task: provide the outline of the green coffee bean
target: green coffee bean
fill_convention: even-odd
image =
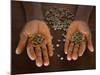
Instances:
[[[78,32],[74,32],[72,36],[72,40],[71,41],[76,44],[79,43],[83,41],[83,37],[82,33]]]
[[[61,29],[65,31],[65,29],[67,29],[70,24],[74,19],[74,15],[69,11],[67,9],[61,8],[52,8],[48,10],[45,12],[45,19],[48,23],[49,24],[50,24],[53,29],[61,30],[59,29]]]
[[[42,44],[43,43],[45,39],[44,39],[43,35],[39,34],[34,34],[36,35],[31,35],[31,37],[29,39],[33,42],[31,43],[35,46],[36,45]]]

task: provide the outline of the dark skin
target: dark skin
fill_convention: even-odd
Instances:
[[[37,68],[38,67],[40,67],[44,65],[44,66],[48,66],[50,64],[49,57],[49,56],[53,56],[53,50],[52,37],[50,33],[50,31],[48,27],[44,21],[36,20],[35,21],[35,18],[39,19],[43,19],[42,11],[39,10],[41,10],[41,6],[40,3],[37,7],[36,4],[34,7],[35,11],[31,11],[31,13],[30,13],[26,10],[30,8],[29,6],[28,8],[26,4],[25,8],[27,17],[27,21],[32,20],[30,19],[34,19],[33,21],[27,23],[24,28],[21,34],[20,35],[20,40],[18,45],[16,49],[16,54],[21,54],[24,50],[26,44],[27,46],[27,52],[28,56],[32,61],[36,61]],[[88,26],[87,21],[88,23],[88,18],[90,13],[89,13],[88,8],[86,13],[86,11],[82,11],[82,7],[81,10],[83,13],[84,14],[80,14],[80,10],[79,9],[79,13],[76,14],[76,15],[78,19],[72,22],[70,25],[66,34],[66,38],[67,38],[65,42],[64,48],[64,52],[67,56],[67,60],[77,60],[78,58],[79,57],[83,55],[87,47],[91,53],[92,52],[94,51],[91,39],[91,33]],[[32,45],[31,41],[28,41],[30,34],[37,34],[35,33],[40,33],[44,34],[45,38],[46,39],[44,44],[41,45],[36,47],[32,47]],[[79,44],[75,44],[71,42],[70,41],[73,33],[77,31],[80,32],[84,35],[85,39],[86,37],[85,41],[83,41]],[[82,19],[82,16],[88,16],[86,17]],[[32,17],[28,17],[30,16],[34,16],[34,18]],[[35,14],[32,13],[34,12]],[[43,54],[43,58],[42,56]],[[27,42],[29,43],[26,43]]]
[[[90,30],[88,26],[89,17],[91,13],[92,9],[92,7],[88,6],[89,7],[86,6],[82,7],[84,6],[79,6],[77,10],[76,17],[75,18],[76,20],[71,23],[66,34],[66,39],[67,37],[64,48],[64,53],[67,54],[67,60],[71,61],[72,60],[77,60],[78,58],[79,57],[83,55],[87,47],[91,53],[92,51],[93,53],[94,49],[92,43],[92,39]],[[70,41],[73,33],[77,31],[77,32],[81,32],[83,35],[85,39],[85,41],[84,41],[79,44],[75,44],[71,42]]]
[[[30,60],[34,61],[35,59],[37,67],[41,67],[44,63],[44,66],[48,66],[50,64],[49,60],[49,56],[53,56],[53,49],[52,40],[52,36],[51,35],[48,27],[44,21],[34,20],[29,22],[25,25],[25,26],[21,34],[20,35],[20,40],[18,45],[16,49],[16,54],[21,54],[24,50],[26,44],[27,46],[27,52],[28,56],[30,59]],[[34,47],[32,46],[32,42],[28,40],[29,38],[27,37],[30,37],[30,34],[36,34],[39,33],[43,34],[45,38],[45,42],[42,44],[38,46]],[[27,44],[25,43],[28,42]],[[42,57],[43,54],[43,59]]]
[[[34,34],[38,32],[43,34],[48,37],[44,37],[46,38],[46,42],[42,45],[40,47],[36,47],[34,51],[34,47],[33,49],[32,44],[30,41],[28,41],[27,46],[27,52],[28,56],[30,59],[30,60],[34,61],[34,60],[36,61],[36,65],[39,67],[41,67],[44,63],[44,66],[48,66],[50,64],[49,60],[49,56],[53,56],[53,50],[52,37],[48,28],[46,24],[44,23],[46,22],[36,20],[34,21],[28,22],[20,35],[20,40],[17,48],[16,49],[16,54],[21,54],[23,51],[27,41],[30,34]],[[91,53],[92,52],[94,51],[91,39],[91,34],[89,29],[87,25],[87,24],[82,21],[73,21],[70,25],[66,34],[66,38],[67,38],[65,42],[64,51],[65,54],[67,54],[67,60],[77,60],[78,58],[79,57],[83,55],[87,47]],[[79,44],[75,44],[71,42],[71,38],[73,33],[77,31],[80,32],[84,35],[84,36],[86,39],[87,40],[83,41]],[[44,55],[42,59],[42,54]]]
[[[73,60],[77,60],[80,55],[81,57],[84,53],[87,47],[91,53],[92,52],[94,51],[92,43],[91,34],[87,24],[85,22],[81,21],[73,21],[70,25],[66,34],[66,38],[67,38],[65,42],[64,51],[65,54],[67,54],[67,60],[70,60],[68,61]],[[85,41],[83,41],[79,44],[75,44],[72,42],[71,41],[72,35],[74,32],[78,32],[82,33],[85,38]]]

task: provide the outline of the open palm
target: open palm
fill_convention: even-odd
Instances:
[[[77,60],[78,58],[78,56],[82,56],[86,49],[87,46],[90,52],[93,52],[94,51],[91,39],[91,34],[88,27],[86,23],[82,21],[73,21],[70,25],[67,31],[66,35],[66,39],[64,49],[65,54],[67,54],[67,60],[70,60],[68,61],[73,60]],[[83,33],[81,34],[85,37],[85,41],[80,42],[82,43],[76,44],[72,42],[71,43],[72,36],[74,32],[78,32]]]
[[[41,67],[44,63],[44,66],[48,66],[49,64],[49,56],[53,56],[53,48],[52,41],[52,37],[50,33],[49,29],[45,22],[37,20],[33,20],[33,21],[28,22],[25,26],[21,34],[20,35],[20,40],[18,45],[16,49],[16,54],[21,54],[25,49],[24,50],[26,44],[27,46],[27,52],[28,56],[31,60],[35,60],[36,61],[36,65],[39,67]],[[36,34],[43,34],[45,41],[44,39],[44,43],[43,43],[38,46],[34,46],[32,45],[32,41],[29,40],[29,39],[31,35],[35,35]]]

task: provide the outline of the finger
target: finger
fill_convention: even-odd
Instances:
[[[28,37],[23,34],[21,34],[19,43],[16,49],[16,54],[21,54],[24,49],[26,42]]]
[[[28,43],[27,48],[27,53],[29,57],[31,60],[35,60],[36,57],[34,49],[31,43]]]
[[[86,35],[87,39],[88,44],[87,42],[88,46],[88,48],[90,52],[93,52],[94,50],[91,38],[91,36]]]
[[[86,47],[86,42],[84,41],[83,40],[80,44],[79,52],[79,56],[82,56],[85,51]]]
[[[71,58],[73,49],[74,43],[70,43],[67,53],[67,60],[69,60],[70,62]]]
[[[77,60],[78,56],[78,54],[79,44],[75,44],[77,45],[74,45],[73,53],[72,54],[72,58],[73,60]]]
[[[44,65],[47,66],[49,65],[49,59],[47,49],[45,45],[43,45],[42,48],[43,55],[44,61]]]
[[[75,32],[75,28],[74,30],[72,26],[71,25],[68,29],[68,31],[66,35],[66,40],[65,47],[64,50],[66,55],[67,53],[67,52],[69,44],[69,40],[71,40],[73,32]]]
[[[41,67],[43,62],[42,59],[42,55],[40,47],[36,47],[35,49],[36,55],[36,65],[39,67]]]
[[[66,40],[65,44],[64,49],[65,54],[67,54],[67,52],[69,44],[69,40]]]
[[[49,56],[53,56],[53,52],[54,50],[53,46],[51,42],[50,41],[47,45],[48,50],[49,52]]]

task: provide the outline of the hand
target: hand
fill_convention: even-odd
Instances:
[[[91,34],[88,27],[86,23],[82,21],[73,21],[70,25],[67,32],[66,37],[66,39],[64,49],[65,54],[67,54],[67,60],[70,60],[68,61],[73,60],[77,60],[78,58],[78,56],[82,56],[86,49],[86,45],[91,53],[92,52],[94,51],[92,43],[91,39],[92,41],[91,36]],[[74,44],[76,43],[71,42],[72,36],[74,32],[78,32],[83,33],[81,34],[85,37],[85,41],[80,42],[79,44]]]
[[[16,54],[21,54],[23,51],[26,44],[27,46],[27,52],[28,56],[31,60],[35,60],[36,61],[36,65],[39,67],[41,67],[44,63],[44,66],[48,66],[49,64],[49,56],[53,56],[53,48],[52,41],[52,37],[50,33],[49,29],[45,22],[37,20],[33,20],[35,21],[28,22],[25,26],[25,27],[20,35],[20,40],[17,48],[16,49]],[[44,39],[44,42],[41,44],[34,46],[32,42],[32,40],[30,40],[30,38],[33,34],[34,37],[36,34],[42,34]],[[27,41],[27,45],[26,43]]]

